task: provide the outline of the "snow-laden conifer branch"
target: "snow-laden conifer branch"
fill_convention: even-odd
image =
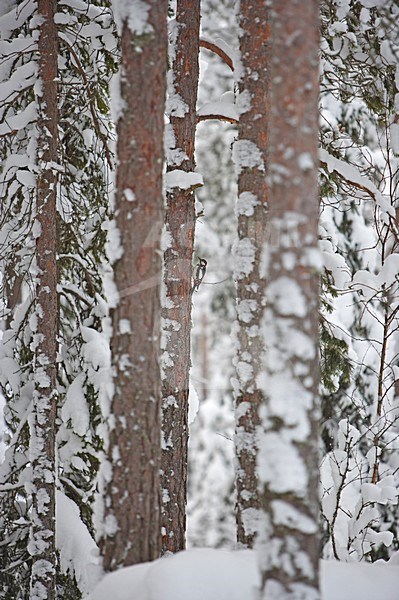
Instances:
[[[323,350],[328,362],[321,366],[329,376],[323,380],[329,391],[323,388],[323,440],[328,451],[338,445],[342,465],[349,457],[350,471],[337,503],[336,467],[327,468],[329,453],[323,463],[321,475],[325,496],[322,501],[323,513],[326,518],[324,555],[358,559],[389,555],[390,532],[386,530],[394,520],[394,482],[392,462],[396,435],[396,405],[395,378],[398,286],[396,280],[397,224],[395,215],[397,171],[395,156],[395,126],[391,148],[391,124],[395,122],[397,85],[398,47],[390,25],[397,19],[397,7],[389,1],[370,10],[363,7],[359,27],[348,18],[351,6],[329,9],[322,4],[322,115],[321,139],[327,158],[321,163],[327,176],[322,179],[327,191],[322,218],[328,229],[329,241],[323,239],[323,244],[331,244],[326,268],[328,303],[327,320],[345,326],[344,338],[337,328]],[[333,505],[336,510],[334,545],[327,529],[331,522]],[[342,440],[343,430],[354,437],[355,443],[348,450]],[[358,50],[351,49],[349,39],[354,34]],[[378,185],[364,174],[368,172],[376,173]],[[374,19],[381,19],[379,28],[369,28]],[[328,204],[332,195],[336,203],[333,209]],[[343,414],[347,415],[348,421],[340,422]],[[326,296],[323,280],[323,301]],[[333,262],[333,252],[339,260]],[[334,365],[340,365],[334,374]],[[343,261],[346,265],[343,278]]]
[[[101,140],[109,169],[113,169],[113,162],[111,152],[109,148],[109,140],[104,132],[98,116],[97,111],[94,94],[93,93],[93,84],[89,81],[85,70],[82,65],[80,60],[72,45],[69,41],[67,36],[60,34],[59,39],[62,44],[66,44],[69,52],[73,58],[75,63],[82,78],[84,85],[83,89],[87,93],[89,100],[90,111],[94,127],[99,140]]]
[[[336,173],[349,185],[365,193],[375,201],[380,208],[391,216],[395,217],[395,212],[394,208],[378,189],[376,185],[368,178],[361,173],[357,168],[331,155],[324,149],[319,149],[320,164],[330,173]]]
[[[75,482],[85,492],[80,495],[80,509],[90,525],[93,481],[97,467],[99,438],[94,434],[99,421],[97,403],[101,396],[100,375],[97,364],[94,369],[81,351],[86,349],[76,325],[84,323],[100,330],[102,318],[106,313],[98,262],[104,257],[102,222],[107,212],[109,177],[102,148],[84,90],[88,80],[104,111],[107,105],[107,83],[115,64],[111,50],[116,47],[109,8],[88,2],[64,2],[56,18],[59,28],[69,41],[86,75],[85,79],[65,43],[59,49],[60,75],[57,100],[60,116],[58,161],[43,161],[42,168],[54,169],[59,196],[58,249],[63,258],[58,261],[59,286],[57,290],[60,311],[55,332],[60,344],[57,365],[60,416],[69,415],[65,421],[58,421],[57,441],[61,468],[70,494]],[[4,201],[0,205],[0,253],[5,276],[3,290],[8,305],[4,312],[6,329],[0,348],[0,378],[7,402],[5,416],[9,433],[5,460],[1,466],[2,531],[7,550],[0,553],[1,569],[5,574],[3,582],[13,597],[20,593],[28,595],[30,569],[18,569],[15,565],[30,564],[27,554],[27,527],[32,495],[19,487],[20,482],[30,490],[31,467],[27,454],[29,439],[27,419],[31,420],[31,400],[33,380],[32,353],[38,352],[37,317],[33,314],[34,282],[37,267],[33,257],[36,241],[43,233],[35,220],[34,193],[39,171],[35,160],[37,143],[37,110],[31,94],[38,93],[37,30],[31,28],[37,7],[34,2],[25,2],[23,9],[13,8],[0,17],[2,42],[0,109],[4,130],[9,133],[1,139],[1,195]],[[82,593],[89,591],[79,575],[85,568],[79,559],[69,554],[74,544],[65,545],[61,535],[57,543],[62,545],[60,568],[63,574],[58,588],[64,590],[64,584],[77,595],[76,580]],[[108,140],[112,137],[108,116],[102,114],[101,127]],[[75,537],[88,533],[85,523],[81,521]],[[86,253],[80,257],[81,267],[77,269],[75,260],[83,247]],[[16,505],[22,519],[14,518]],[[12,135],[11,123],[19,135]]]

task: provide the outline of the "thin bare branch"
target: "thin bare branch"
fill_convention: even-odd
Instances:
[[[208,50],[218,55],[224,61],[231,71],[234,71],[234,66],[233,61],[218,45],[213,42],[206,40],[202,38],[200,41],[200,47]]]

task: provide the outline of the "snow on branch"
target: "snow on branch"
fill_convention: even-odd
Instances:
[[[341,177],[350,185],[368,194],[384,212],[388,213],[390,216],[395,217],[395,210],[388,200],[382,194],[371,180],[361,174],[357,168],[333,156],[323,149],[319,149],[319,156],[321,165],[327,169],[329,173],[335,172]]]
[[[194,172],[186,172],[179,169],[174,170],[166,173],[164,177],[165,187],[167,191],[171,191],[175,188],[179,188],[184,190],[191,191],[203,185],[203,178],[201,174]]]
[[[64,36],[61,31],[59,34],[59,39],[68,49],[83,80],[88,95],[90,112],[92,117],[94,127],[99,138],[103,145],[104,151],[109,168],[113,168],[112,154],[108,146],[108,142],[106,136],[101,127],[100,121],[95,107],[96,103],[93,91],[87,75],[83,66],[71,43],[65,35]]]
[[[233,103],[218,101],[220,102],[213,102],[207,103],[200,108],[197,112],[197,121],[200,122],[206,120],[210,120],[215,119],[224,121],[235,124],[238,123],[239,117],[238,112],[236,107]]]
[[[230,54],[231,50],[227,44],[220,39],[218,39],[218,44],[215,43],[205,38],[200,38],[200,47],[204,48],[211,51],[219,56],[227,65],[233,72],[234,70],[234,63],[233,58]]]
[[[239,120],[239,110],[235,102],[235,96],[233,92],[227,92],[222,95],[218,101],[210,102],[206,103],[202,106],[201,106],[197,112],[197,122],[208,120],[222,120],[234,124],[238,124]]]

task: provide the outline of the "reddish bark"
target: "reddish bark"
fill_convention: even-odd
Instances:
[[[55,480],[56,388],[57,318],[56,217],[56,173],[49,163],[57,164],[57,59],[58,55],[57,34],[54,18],[56,7],[56,0],[38,0],[38,13],[42,18],[39,28],[38,50],[39,56],[39,72],[42,83],[42,95],[38,97],[39,110],[38,125],[38,155],[39,173],[37,183],[37,220],[40,226],[40,233],[36,243],[37,279],[36,308],[37,320],[35,358],[35,387],[31,428],[32,492],[33,500],[31,516],[32,526],[29,549],[32,556],[31,598],[41,597],[52,600],[56,598],[55,583],[56,565],[55,540]]]
[[[263,319],[267,348],[265,360],[265,401],[262,411],[263,438],[268,449],[273,439],[279,443],[278,455],[273,459],[264,451],[258,472],[262,479],[262,507],[266,514],[260,549],[262,562],[263,597],[318,598],[318,564],[319,558],[318,521],[319,516],[318,427],[319,410],[318,397],[319,371],[318,336],[319,270],[318,237],[319,203],[318,176],[318,65],[319,33],[318,4],[316,0],[287,2],[283,0],[272,0],[266,16],[271,32],[270,46],[267,61],[270,101],[267,118],[268,136],[269,223],[278,231],[278,244],[269,244],[267,248],[267,301]],[[289,475],[294,472],[299,475],[294,482]],[[296,349],[294,341],[299,339],[301,344]],[[268,476],[274,467],[274,479]],[[286,519],[289,512],[296,518]],[[268,385],[273,389],[268,395]],[[269,547],[272,540],[274,551]],[[287,289],[290,296],[287,304]],[[302,555],[301,563],[296,560]]]
[[[170,241],[164,256],[164,281],[166,301],[162,311],[164,334],[163,350],[168,359],[163,361],[162,407],[163,411],[162,479],[163,497],[162,520],[162,551],[176,552],[185,548],[186,515],[189,375],[190,365],[191,298],[192,264],[195,224],[195,197],[193,191],[175,188],[167,194],[166,225]],[[183,116],[170,115],[170,123],[174,133],[176,149],[181,149],[185,156],[184,160],[168,158],[167,171],[178,169],[191,173],[195,168],[194,148],[195,144],[196,108],[199,68],[198,54],[199,48],[200,0],[178,0],[176,18],[177,35],[172,72],[174,80],[174,92],[179,95],[188,108]]]
[[[238,194],[251,193],[256,197],[257,203],[251,215],[246,211],[238,212],[238,240],[250,240],[254,251],[253,271],[246,276],[240,274],[237,280],[238,334],[238,351],[236,359],[238,367],[242,361],[252,366],[252,378],[240,380],[240,369],[237,370],[238,388],[236,395],[236,438],[237,468],[236,482],[237,494],[236,516],[237,522],[237,541],[244,546],[252,547],[255,535],[254,528],[244,526],[246,521],[245,515],[259,508],[259,497],[256,473],[257,439],[259,424],[259,407],[263,400],[263,395],[257,384],[257,377],[262,368],[263,341],[259,332],[255,336],[253,326],[258,327],[261,319],[265,290],[265,282],[261,273],[261,253],[266,239],[268,188],[266,177],[266,155],[268,138],[269,90],[269,79],[267,75],[267,53],[270,33],[266,17],[265,2],[242,0],[240,6],[239,24],[240,28],[241,77],[239,81],[239,93],[250,98],[250,108],[241,114],[239,121],[238,136],[238,143],[249,141],[256,146],[261,154],[261,161],[257,168],[243,167],[238,177]],[[248,303],[253,307],[250,314],[240,309]]]
[[[121,42],[121,78],[120,91],[124,106],[117,125],[117,157],[118,161],[115,202],[115,215],[123,253],[114,266],[114,276],[120,299],[119,305],[112,312],[113,333],[111,347],[115,386],[111,409],[113,424],[110,433],[108,459],[112,467],[112,478],[105,490],[105,515],[106,531],[101,543],[105,571],[113,570],[123,565],[130,565],[154,559],[159,556],[161,544],[160,527],[160,434],[161,426],[160,403],[159,342],[160,295],[159,286],[161,279],[160,235],[163,221],[162,172],[163,164],[163,140],[167,53],[167,0],[146,0],[149,7],[148,22],[152,29],[141,34],[130,31],[127,21],[123,23]]]

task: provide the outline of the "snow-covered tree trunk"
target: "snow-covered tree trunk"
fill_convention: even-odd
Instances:
[[[38,12],[40,19],[38,46],[41,87],[37,97],[38,105],[38,135],[37,154],[38,164],[36,218],[36,263],[37,267],[36,296],[36,311],[31,325],[34,332],[35,372],[34,380],[33,407],[30,424],[31,429],[30,456],[32,467],[32,479],[30,492],[32,493],[30,553],[32,557],[32,564],[30,598],[34,600],[44,599],[55,600],[56,555],[55,548],[55,487],[56,481],[55,462],[56,412],[57,400],[56,379],[57,329],[56,202],[57,126],[57,64],[58,54],[57,31],[54,19],[56,4],[55,0],[38,0]]]
[[[111,343],[114,390],[111,406],[110,429],[108,444],[108,469],[104,503],[104,526],[101,542],[105,570],[155,559],[159,555],[161,542],[160,527],[160,437],[161,425],[160,402],[159,341],[161,262],[160,237],[163,220],[163,203],[162,186],[164,111],[167,55],[167,0],[149,0],[145,2],[115,2],[117,24],[121,32],[121,60],[120,87],[114,96],[115,107],[119,112],[117,127],[117,166],[115,201],[115,226],[110,235],[110,258],[115,261],[113,274],[120,301],[112,313],[113,330]]]
[[[238,136],[233,148],[233,156],[238,177],[238,197],[236,209],[238,225],[238,240],[234,249],[235,273],[237,288],[237,332],[235,365],[237,376],[235,388],[236,433],[235,440],[237,462],[236,477],[237,500],[236,513],[238,542],[244,546],[252,547],[257,528],[259,499],[256,471],[256,460],[258,448],[259,418],[259,408],[263,401],[263,393],[259,387],[258,378],[261,371],[264,345],[259,326],[263,310],[265,282],[262,272],[261,252],[266,239],[268,188],[266,177],[266,158],[269,104],[269,78],[267,74],[267,57],[269,34],[265,2],[242,0],[240,4],[239,21],[239,32],[241,63],[235,67],[239,91],[237,106],[240,114]]]
[[[266,302],[261,326],[266,348],[263,375],[258,379],[265,395],[259,414],[263,431],[261,435],[257,470],[261,493],[262,515],[258,545],[262,579],[262,600],[318,599],[318,565],[319,551],[318,528],[319,503],[318,492],[318,421],[319,417],[318,394],[318,318],[319,270],[318,231],[319,198],[317,180],[318,154],[318,59],[319,37],[318,3],[314,0],[288,3],[283,0],[273,0],[268,9],[266,28],[270,28],[268,71],[270,106],[268,114],[268,144],[269,220],[271,229],[279,234],[274,243],[267,243],[262,262],[267,281]]]
[[[162,551],[176,552],[185,548],[186,518],[188,423],[188,404],[190,361],[190,341],[192,294],[192,266],[195,226],[195,197],[193,189],[198,182],[198,175],[193,174],[195,167],[195,155],[196,107],[199,72],[199,46],[200,0],[177,0],[176,20],[172,22],[171,40],[171,66],[169,86],[168,110],[170,122],[167,127],[166,143],[167,149],[167,168],[166,227],[164,263],[164,289],[162,315],[163,338],[162,383],[162,478]],[[172,178],[168,184],[168,177]]]

